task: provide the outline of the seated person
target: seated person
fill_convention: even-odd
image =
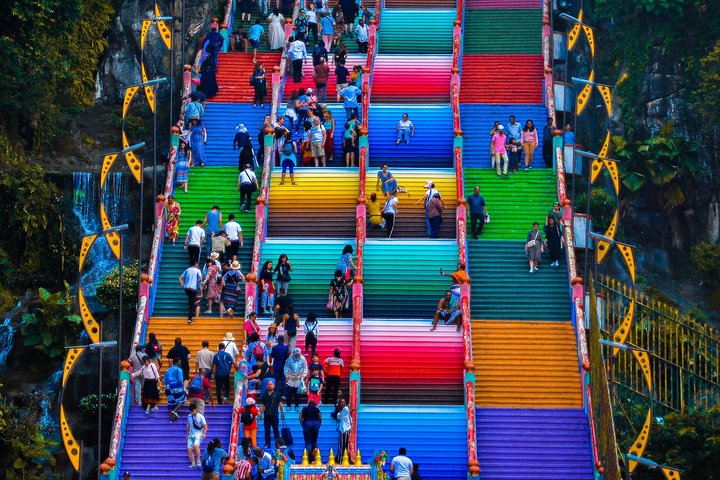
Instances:
[[[433,324],[430,330],[434,331],[439,321],[443,320],[445,325],[456,324],[456,331],[459,331],[462,325],[462,319],[461,310],[456,307],[451,309],[451,292],[447,291],[444,297],[439,301],[433,320]]]

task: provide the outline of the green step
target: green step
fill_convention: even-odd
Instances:
[[[379,44],[379,54],[412,54],[413,56],[427,54],[452,54],[453,42],[453,23],[456,17],[456,10],[422,10],[386,9],[382,11],[381,22],[381,27],[378,34]]]
[[[489,10],[467,9],[465,15],[463,47],[463,54],[542,54],[542,11],[538,9],[505,9]]]
[[[262,247],[262,257],[260,267],[265,261],[270,260],[276,265],[280,254],[286,254],[292,266],[291,279],[288,293],[292,298],[297,312],[304,318],[308,312],[313,311],[320,316],[333,315],[325,310],[328,299],[330,281],[334,278],[335,268],[344,247],[349,244],[355,249],[355,239],[312,240],[284,239],[282,240],[267,240]]]
[[[507,177],[497,177],[495,170],[487,168],[464,168],[464,183],[466,196],[472,194],[475,186],[480,186],[480,193],[485,199],[491,222],[485,225],[480,240],[498,240],[523,241],[535,220],[544,226],[544,220],[556,199],[556,177],[551,169],[534,169],[527,171],[522,170]],[[470,221],[468,217],[468,241],[473,242],[470,231]]]
[[[456,269],[458,258],[457,242],[440,240],[430,241],[375,240],[367,242],[364,249],[364,318],[432,318],[439,300],[449,288],[451,283],[450,279],[439,275],[440,267],[450,272]]]
[[[569,287],[565,261],[561,261],[559,267],[551,267],[548,258],[544,255],[538,272],[529,273],[527,259],[524,253],[524,242],[492,241],[472,242],[468,247],[469,271],[472,280],[471,287],[471,313],[472,319],[492,320],[497,319],[539,321],[568,321],[571,317]]]

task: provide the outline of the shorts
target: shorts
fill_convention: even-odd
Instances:
[[[199,447],[202,441],[203,436],[203,432],[196,432],[198,433],[193,433],[188,435],[187,444],[187,448],[192,448],[195,446]]]
[[[198,413],[204,414],[205,412],[205,401],[202,399],[196,398],[193,398],[189,399],[189,405],[196,405]]]
[[[354,151],[355,147],[354,142],[352,138],[344,138],[343,141],[343,148],[346,153],[350,153],[350,152]]]
[[[323,147],[323,142],[319,141],[321,142],[311,142],[311,152],[313,157],[321,157],[325,156],[324,145]]]
[[[336,88],[337,92],[338,92],[343,89],[349,86],[349,83],[338,83],[336,86]]]
[[[249,39],[249,43],[252,48],[255,49],[259,48],[259,40]]]

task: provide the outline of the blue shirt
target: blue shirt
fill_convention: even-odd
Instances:
[[[332,20],[327,16],[323,17],[320,23],[321,33],[323,35],[330,35],[334,34],[334,28]]]
[[[289,355],[289,347],[283,343],[284,344],[278,344],[273,347],[270,354],[270,358],[272,358],[272,362],[273,370],[277,372],[284,370],[285,363]]]
[[[484,207],[486,206],[485,201],[483,196],[478,194],[478,195],[473,194],[468,196],[466,200],[468,205],[470,209],[471,214],[480,215],[484,214],[483,206]]]
[[[508,138],[508,144],[510,138],[515,138],[518,144],[521,140],[521,134],[522,128],[521,124],[516,122],[515,124],[508,123],[505,130]]]
[[[314,142],[322,142],[323,140],[323,133],[325,129],[322,125],[314,125],[311,129],[310,131],[311,135],[311,141]]]
[[[298,108],[298,111],[302,111],[307,112],[308,110],[308,104],[309,99],[307,95],[304,94],[299,96],[297,100],[297,104],[299,104],[305,102],[305,105]]]
[[[202,282],[202,274],[200,270],[196,267],[189,267],[182,274],[184,289],[197,290]]]
[[[169,387],[173,384],[183,384],[183,375],[182,370],[178,367],[172,366],[165,373],[163,381],[165,385]]]
[[[263,470],[262,474],[262,478],[269,478],[275,474],[275,468],[272,464],[272,457],[268,452],[264,452],[262,457],[258,459],[258,468]]]
[[[259,40],[264,32],[264,28],[259,24],[254,24],[249,30],[248,34],[248,38],[251,40],[255,40],[255,41]]]
[[[563,135],[564,143],[567,144],[574,144],[575,142],[575,136],[574,132],[570,131],[566,131]]]
[[[344,107],[348,107],[352,108],[358,106],[357,100],[359,95],[362,93],[361,90],[354,85],[349,86],[344,88],[338,93],[344,98]]]
[[[228,455],[222,448],[216,448],[211,455],[213,462],[213,472],[219,473],[222,466],[222,459]],[[203,455],[203,459],[207,459],[209,455],[208,454],[207,449]]]
[[[221,213],[220,211],[215,212],[211,210],[207,213],[208,223],[208,230],[215,234],[219,234],[220,230],[219,221]]]
[[[223,350],[216,353],[213,357],[212,363],[215,367],[215,374],[221,376],[228,376],[230,373],[231,367],[234,361],[233,357],[228,353]]]

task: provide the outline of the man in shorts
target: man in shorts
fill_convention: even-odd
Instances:
[[[261,24],[261,20],[258,18],[253,26],[249,29],[248,36],[248,41],[249,45],[253,48],[253,63],[256,63],[257,51],[258,50],[261,38],[264,33],[264,29]]]
[[[327,134],[325,128],[318,117],[314,117],[314,124],[310,131],[311,141],[311,152],[315,163],[315,167],[319,167],[319,164],[322,163],[322,167],[326,167],[326,162],[324,146]]]
[[[442,299],[438,303],[436,311],[434,315],[431,331],[435,330],[437,325],[440,320],[444,321],[444,325],[457,324],[457,330],[460,330],[462,323],[461,310],[456,307],[452,309],[450,305],[452,296],[451,291],[447,291]]]
[[[189,468],[201,467],[202,458],[201,457],[200,445],[202,441],[206,436],[208,426],[205,418],[203,414],[197,412],[197,406],[194,404],[190,404],[187,425],[187,449],[190,462]]]

